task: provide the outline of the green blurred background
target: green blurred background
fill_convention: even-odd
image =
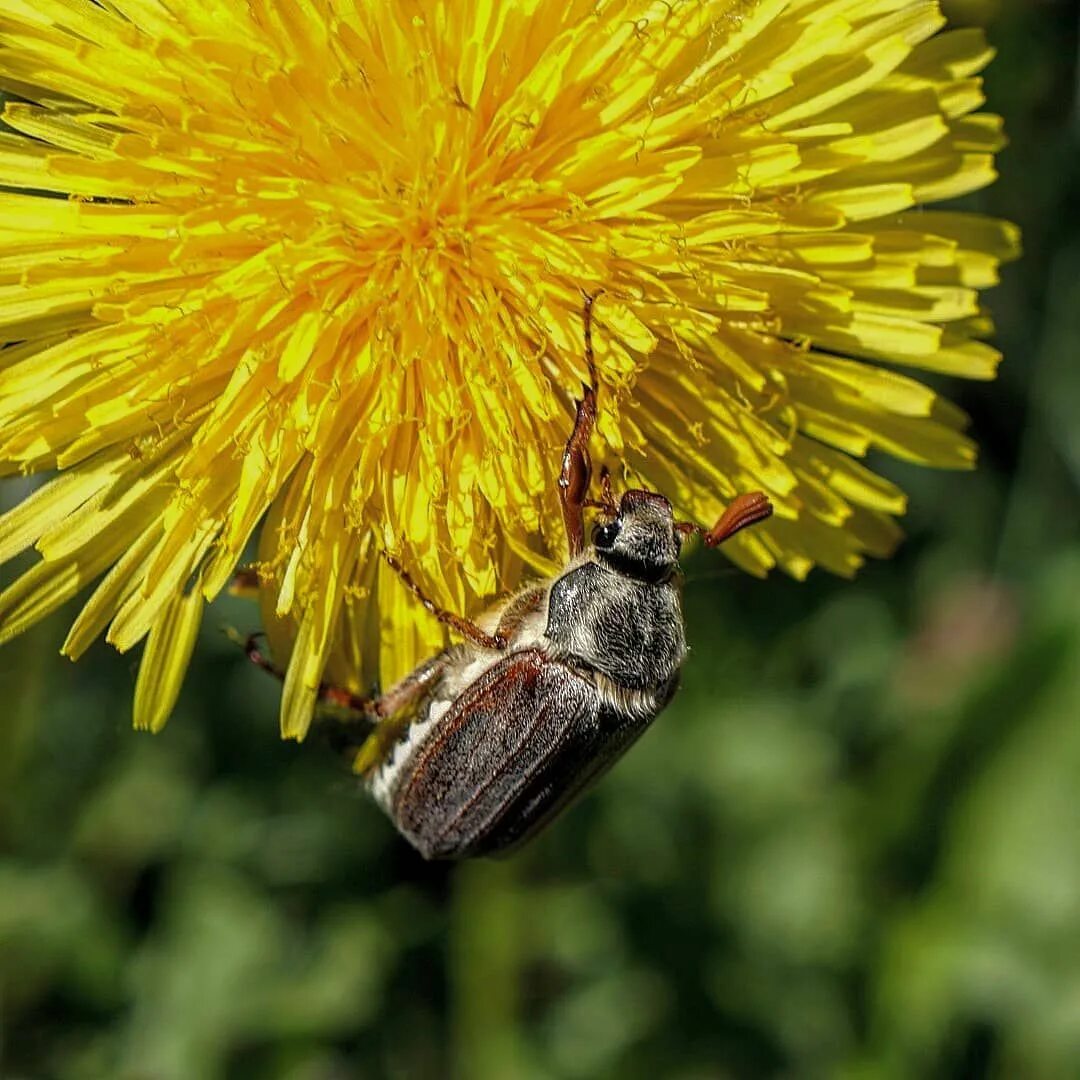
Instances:
[[[1041,3],[997,11],[990,28],[1000,53],[988,76],[991,105],[1005,114],[1012,143],[1001,159],[1001,183],[966,204],[1020,222],[1027,253],[991,297],[1007,362],[997,383],[947,387],[970,414],[984,453],[976,474],[933,473],[881,463],[911,494],[910,539],[892,562],[870,565],[854,584],[815,574],[805,586],[777,576],[762,585],[707,554],[690,560],[687,599],[692,653],[679,699],[599,789],[517,857],[496,864],[426,865],[411,853],[326,748],[277,741],[277,686],[249,666],[217,629],[222,622],[253,628],[255,611],[235,600],[212,611],[176,716],[160,737],[130,730],[134,662],[101,645],[76,667],[56,656],[67,612],[0,654],[0,1077],[333,1080],[355,1077],[843,1077],[1080,1077],[1080,173],[1076,3]],[[986,17],[985,4],[968,0],[960,20]]]

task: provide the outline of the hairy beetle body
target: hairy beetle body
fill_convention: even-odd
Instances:
[[[384,556],[426,610],[465,640],[432,658],[378,697],[363,699],[337,687],[323,686],[324,697],[353,711],[353,725],[343,720],[331,737],[358,752],[354,759],[375,798],[405,837],[427,858],[455,858],[504,852],[531,836],[613,763],[650,724],[673,696],[686,652],[677,561],[683,537],[697,531],[711,547],[772,513],[764,493],[735,496],[712,529],[674,520],[670,503],[659,493],[629,489],[616,505],[606,468],[601,473],[603,500],[589,499],[591,472],[588,444],[596,416],[597,384],[591,337],[592,297],[585,297],[585,353],[589,376],[563,456],[558,489],[569,556],[564,570],[551,579],[529,585],[477,622],[437,607],[394,554]],[[585,543],[584,509],[602,512],[589,544]],[[248,638],[250,659],[284,677]]]
[[[491,621],[508,632],[505,652],[468,643],[451,648],[435,660],[446,669],[418,704],[416,718],[369,779],[372,792],[403,834],[427,857],[459,857],[501,852],[528,838],[621,755],[663,709],[675,691],[685,648],[679,591],[673,571],[664,582],[645,583],[607,565],[593,549],[554,580],[523,590],[496,613]],[[674,529],[668,507],[667,531]]]

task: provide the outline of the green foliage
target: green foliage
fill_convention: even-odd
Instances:
[[[0,689],[8,711],[0,731],[0,1076],[46,1078],[330,1080],[347,1077],[819,1077],[1063,1077],[1075,1074],[1080,1043],[1080,364],[1080,231],[1076,225],[1075,8],[1007,10],[993,30],[1002,54],[990,74],[990,99],[1006,113],[1014,147],[1002,158],[1003,180],[975,205],[1021,221],[1029,254],[992,298],[1008,360],[998,383],[962,388],[985,457],[975,475],[897,472],[912,495],[911,538],[897,558],[848,583],[816,575],[808,585],[740,578],[707,553],[691,561],[688,601],[692,655],[678,702],[597,790],[526,851],[504,863],[426,866],[407,849],[326,749],[276,741],[276,688],[210,626],[171,726],[157,738],[129,730],[133,667],[102,646],[76,668],[52,655],[63,625],[56,619],[0,654]],[[230,601],[220,619],[247,628],[255,612]]]

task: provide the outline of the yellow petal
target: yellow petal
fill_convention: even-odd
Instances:
[[[134,707],[134,725],[137,729],[157,732],[164,726],[175,705],[200,628],[204,602],[200,587],[173,595],[150,630],[140,664],[135,688]]]

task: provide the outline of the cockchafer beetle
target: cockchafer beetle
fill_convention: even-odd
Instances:
[[[352,718],[335,721],[331,737],[340,748],[362,746],[366,785],[405,838],[427,859],[451,859],[504,853],[530,838],[618,759],[672,699],[686,653],[678,558],[683,537],[700,532],[710,548],[771,514],[771,503],[761,491],[736,497],[712,529],[675,521],[670,503],[661,493],[628,489],[616,504],[607,470],[602,470],[602,500],[588,499],[592,470],[587,446],[597,413],[597,382],[592,341],[593,296],[586,296],[584,310],[585,356],[590,373],[564,453],[558,487],[568,546],[568,561],[559,576],[527,585],[482,617],[480,624],[439,608],[421,590],[395,555],[384,555],[427,610],[464,639],[430,659],[381,695],[367,699],[327,686],[322,697],[348,709]],[[280,675],[249,637],[245,646],[252,661]],[[597,509],[603,518],[585,543],[584,510]]]

